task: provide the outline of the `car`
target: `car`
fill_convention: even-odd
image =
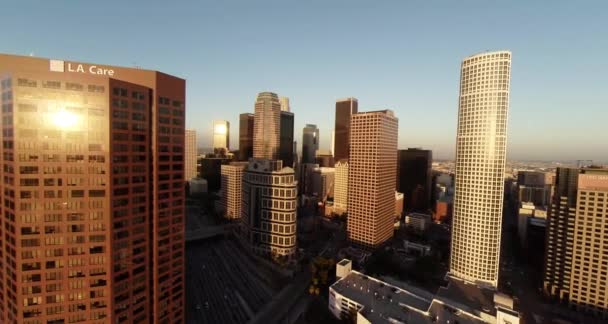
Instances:
[[[200,304],[196,304],[196,310],[200,310],[201,309],[201,305]]]

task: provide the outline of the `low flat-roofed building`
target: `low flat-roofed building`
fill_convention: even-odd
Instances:
[[[425,231],[431,223],[432,219],[431,215],[427,214],[417,213],[410,213],[405,216],[405,225],[419,231]]]
[[[472,324],[482,323],[513,324],[519,323],[519,314],[512,309],[512,299],[502,294],[495,294],[494,290],[481,288],[457,279],[450,278],[447,287],[441,287],[435,296],[431,299],[429,294],[423,294],[412,289],[407,289],[390,284],[356,271],[346,271],[350,261],[343,260],[337,265],[344,264],[335,270],[340,272],[337,281],[329,288],[330,292],[328,308],[336,318],[346,318],[356,313],[356,323],[360,324],[375,323],[449,323]]]

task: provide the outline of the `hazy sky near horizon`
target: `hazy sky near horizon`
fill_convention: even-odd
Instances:
[[[0,13],[2,36],[0,52],[6,53],[155,69],[187,79],[187,127],[197,129],[200,147],[210,146],[213,119],[225,119],[231,122],[231,147],[238,147],[238,114],[253,111],[257,92],[270,91],[289,97],[295,117],[295,138],[301,145],[302,129],[308,122],[320,127],[322,148],[329,148],[334,119],[336,99],[353,96],[359,99],[359,111],[392,108],[399,119],[399,147],[422,147],[432,149],[436,158],[454,158],[457,119],[460,61],[467,56],[488,50],[508,49],[513,52],[508,151],[508,159],[559,160],[589,159],[608,161],[608,1],[408,1],[309,0],[205,1],[6,1]]]

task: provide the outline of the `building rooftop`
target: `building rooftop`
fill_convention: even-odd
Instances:
[[[352,270],[347,276],[341,279],[331,286],[334,291],[363,306],[360,312],[370,323],[453,323],[457,322],[462,323],[480,324],[485,322],[471,313],[462,310],[438,299],[430,299],[422,294],[395,286]],[[492,295],[489,302],[492,302]]]
[[[448,302],[452,305],[457,305],[465,311],[476,315],[482,312],[496,317],[496,310],[494,304],[494,291],[490,289],[482,288],[476,285],[454,278],[449,278],[447,287],[441,287],[436,294],[436,298],[444,302]]]
[[[392,317],[398,319],[408,313],[416,313],[419,320],[426,316],[425,313],[431,305],[431,300],[426,299],[411,293],[405,290],[378,280],[374,278],[352,270],[349,275],[336,282],[331,288],[337,292],[364,306],[366,314],[385,318]],[[378,322],[367,316],[366,316],[373,323]]]

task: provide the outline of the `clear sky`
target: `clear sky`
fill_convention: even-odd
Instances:
[[[393,109],[399,119],[399,147],[421,147],[433,149],[436,158],[454,158],[460,60],[467,56],[488,50],[507,49],[513,51],[508,158],[513,159],[583,159],[608,160],[608,1],[433,1],[311,0],[117,1],[4,1],[0,13],[0,52],[156,69],[187,79],[187,126],[199,131],[199,146],[210,146],[213,119],[228,119],[231,123],[231,144],[238,147],[238,113],[252,112],[256,93],[269,90],[290,98],[295,118],[295,138],[301,144],[301,130],[306,123],[318,124],[321,134],[321,148],[328,148],[334,121],[334,105],[337,98],[353,96],[359,98],[359,110]]]

